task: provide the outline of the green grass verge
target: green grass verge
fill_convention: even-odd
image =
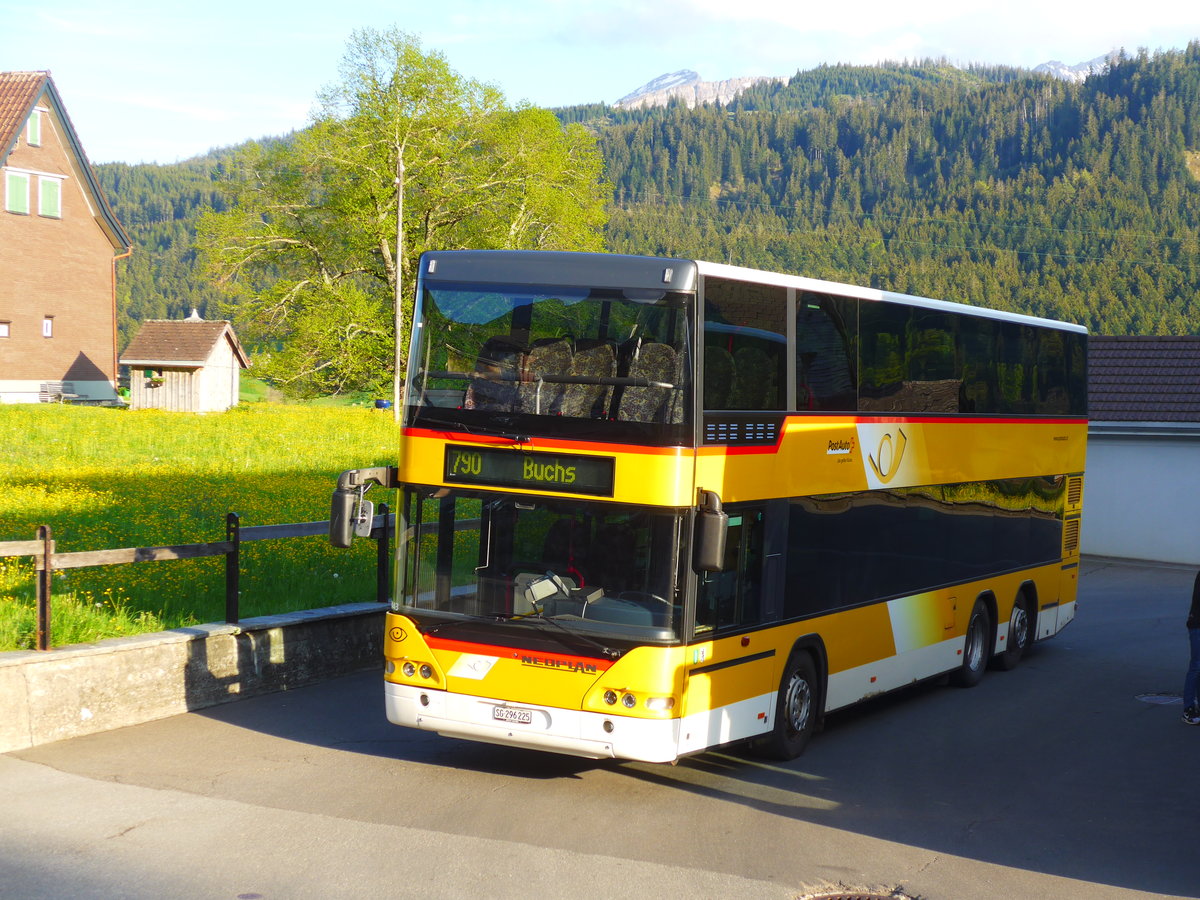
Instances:
[[[210,415],[48,405],[0,405],[0,541],[33,540],[38,525],[50,525],[59,552],[223,541],[225,513],[237,511],[244,526],[315,521],[328,518],[329,499],[338,474],[347,468],[394,463],[398,433],[389,411],[341,406],[317,407],[260,403]],[[224,619],[224,559],[217,557],[64,570],[54,573],[52,630],[54,646]],[[374,599],[375,542],[359,540],[351,550],[335,550],[321,537],[244,543],[242,547],[240,613],[242,618]],[[33,647],[34,570],[30,558],[0,559],[0,651]],[[374,489],[375,502],[393,502],[392,493]]]

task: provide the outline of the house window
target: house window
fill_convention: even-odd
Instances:
[[[6,174],[6,184],[5,207],[6,211],[19,214],[30,214],[30,178],[28,174],[19,172],[9,171]]]
[[[11,331],[11,322],[7,321],[0,321],[0,338],[6,338],[10,337]]]
[[[35,109],[29,118],[27,126],[27,141],[30,146],[40,146],[41,142],[41,110]]]
[[[60,179],[42,176],[39,180],[39,215],[46,217],[61,218],[61,199],[62,183]]]
[[[53,338],[53,327],[54,317],[48,316],[43,319],[42,333],[44,338]]]

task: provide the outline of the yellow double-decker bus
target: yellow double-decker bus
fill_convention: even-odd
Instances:
[[[684,259],[542,252],[460,251],[425,253],[419,271],[398,463],[394,468],[344,472],[333,499],[333,540],[347,545],[367,483],[399,488],[396,592],[386,621],[386,713],[391,722],[463,738],[584,756],[666,762],[722,744],[748,740],[777,759],[797,756],[827,712],[944,673],[963,686],[975,685],[989,667],[1012,668],[1033,642],[1053,636],[1074,618],[1086,436],[1086,331],[1073,325],[850,285]]]

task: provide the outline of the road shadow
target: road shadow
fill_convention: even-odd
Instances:
[[[715,750],[669,765],[587,760],[458,740],[390,725],[383,714],[383,680],[379,667],[312,686],[199,711],[209,721],[334,751],[350,752],[368,760],[364,783],[354,782],[363,765],[347,764],[336,789],[361,792],[355,810],[366,804],[373,784],[429,793],[421,816],[428,826],[454,832],[503,827],[517,840],[567,846],[572,837],[509,817],[503,826],[462,813],[481,789],[496,795],[492,817],[518,804],[538,781],[537,802],[620,831],[620,841],[652,858],[663,818],[641,814],[650,805],[680,818],[680,827],[706,836],[733,828],[752,829],[759,854],[784,853],[779,844],[809,835],[797,825],[818,826],[975,861],[1121,889],[1200,898],[1200,856],[1193,851],[1200,786],[1194,776],[1200,731],[1179,724],[1180,705],[1141,702],[1140,695],[1178,692],[1186,663],[1185,616],[1193,573],[1185,570],[1094,566],[1084,573],[1078,618],[1061,636],[1034,647],[1012,672],[989,671],[979,686],[967,691],[927,682],[831,715],[802,757],[786,764],[759,759],[738,746]]]

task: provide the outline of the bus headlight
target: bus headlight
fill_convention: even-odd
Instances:
[[[618,698],[617,694],[611,690],[606,690],[603,696],[604,702],[609,705],[615,705]]]
[[[405,662],[402,667],[402,671],[405,676],[410,678],[414,676],[416,670],[414,664],[411,662]]]
[[[433,674],[432,668],[427,664],[422,664],[419,671],[422,678],[427,679],[431,678]]]
[[[675,697],[652,697],[645,700],[645,706],[648,710],[655,711],[668,711],[674,708],[675,702]]]
[[[631,709],[635,707],[637,701],[633,694],[629,693],[625,693],[621,699],[623,705],[627,708]]]

